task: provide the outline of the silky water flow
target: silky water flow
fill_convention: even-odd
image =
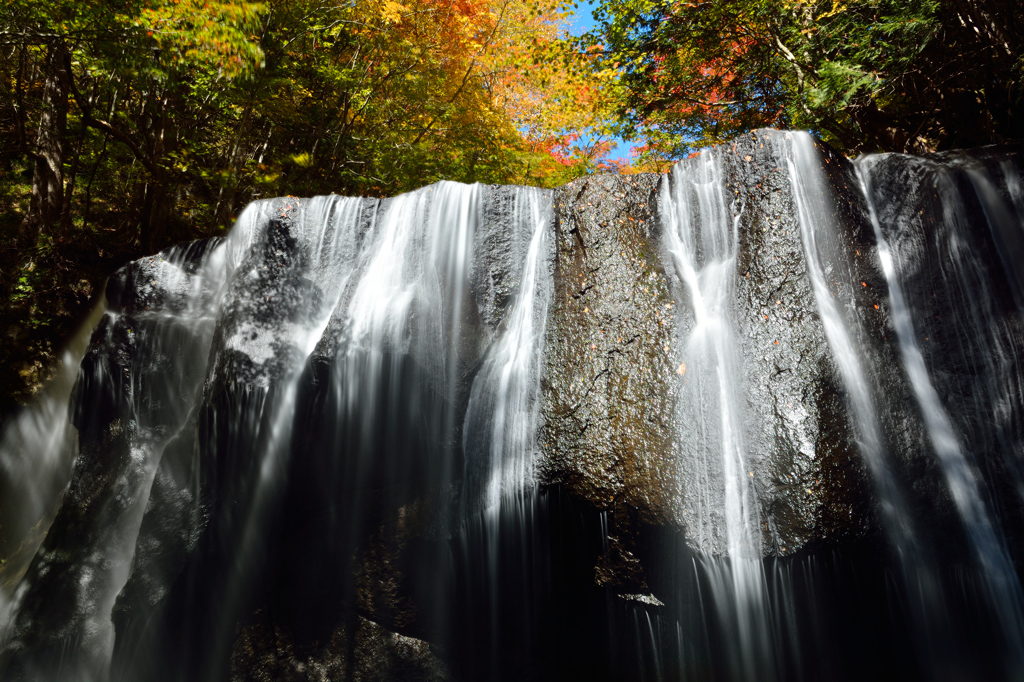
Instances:
[[[1004,330],[1008,324],[1019,325],[1019,320],[1002,318],[995,309],[993,283],[978,252],[977,224],[971,224],[964,207],[973,200],[981,205],[994,241],[1007,253],[1002,241],[1021,238],[1021,220],[1016,218],[1017,235],[1013,235],[1011,222],[1018,209],[1006,200],[1018,197],[1019,176],[1006,164],[1001,164],[1003,193],[985,164],[918,160],[874,156],[858,160],[857,173],[869,210],[883,271],[889,287],[891,313],[904,366],[926,426],[930,448],[939,463],[968,538],[981,586],[978,596],[997,617],[1006,675],[1010,679],[1024,675],[1024,637],[1021,587],[1005,541],[990,508],[991,496],[966,443],[975,443],[980,454],[987,455],[989,436],[976,435],[977,424],[955,424],[934,383],[928,361],[937,351],[922,352],[922,345],[954,340],[955,345],[943,353],[976,368],[977,384],[954,393],[969,400],[976,415],[992,415],[997,439],[1006,456],[1020,452],[1019,434],[1008,421],[1019,418],[1021,373],[1018,342]],[[935,261],[941,273],[942,294],[954,304],[947,325],[953,326],[953,333],[934,340],[916,330],[914,316],[929,307],[919,301],[908,301],[903,282],[922,262],[928,245],[941,251],[942,259]],[[914,215],[906,210],[906,196],[881,191],[879,178],[890,179],[876,167],[903,163],[911,167],[902,171],[914,178],[908,194],[929,192],[936,199]],[[1010,283],[1016,283],[1022,271],[1019,264],[1004,256]],[[1019,462],[1007,474],[1016,473],[1019,481]]]
[[[990,505],[1020,505],[1020,299],[1014,286],[1011,311],[990,282],[1021,278],[1012,255],[1024,238],[1018,170],[1005,157],[925,160],[895,155],[887,162],[925,171],[938,206],[931,218],[915,171],[911,190],[886,176],[896,186],[871,188],[871,169],[887,160],[874,157],[833,169],[807,133],[787,133],[770,140],[770,164],[788,177],[790,196],[766,215],[749,217],[751,188],[736,185],[737,172],[724,164],[725,147],[709,151],[676,166],[661,184],[662,239],[680,313],[677,390],[678,512],[687,547],[667,560],[686,612],[666,608],[636,616],[656,625],[635,630],[646,679],[861,679],[855,652],[875,639],[858,632],[883,623],[906,639],[887,642],[893,677],[941,680],[1019,677],[1021,595],[1017,573]],[[768,500],[773,484],[765,480],[766,440],[759,436],[760,405],[773,401],[756,382],[757,353],[741,330],[750,330],[739,285],[756,265],[758,245],[748,232],[756,225],[779,230],[787,204],[799,235],[800,264],[795,272],[809,290],[831,367],[840,388],[857,455],[864,462],[887,548],[871,561],[816,550],[778,558],[766,543],[776,522]],[[903,242],[905,276],[913,277],[917,268],[936,267],[946,288],[926,292],[956,307],[947,322],[954,347],[921,353],[886,234]],[[915,501],[912,441],[919,460],[938,463],[937,487],[949,495],[973,556],[971,567],[949,559],[947,544],[956,540]],[[887,351],[886,328],[872,325],[863,271],[872,246],[887,287],[882,299],[888,309],[898,352]],[[970,384],[948,387],[950,400],[970,400],[961,425],[955,425],[928,375],[927,358],[944,361],[944,375]],[[907,221],[932,223],[939,254],[914,253],[920,234],[905,234]],[[972,448],[1006,488],[995,500],[978,471]],[[893,410],[893,393],[903,382],[917,403],[913,414]],[[994,255],[977,252],[994,244],[1006,272],[990,271]],[[862,591],[878,579],[885,597]],[[835,186],[847,189],[842,207]],[[813,444],[804,454],[817,457]]]
[[[0,675],[14,680],[507,679],[512,677],[689,680],[1019,679],[1024,672],[1024,602],[1019,577],[1024,478],[1024,201],[1017,152],[1001,148],[916,157],[888,153],[848,162],[802,133],[760,132],[678,163],[648,199],[658,225],[615,236],[637,240],[643,278],[664,277],[668,291],[653,325],[674,324],[664,378],[671,414],[661,471],[673,472],[648,490],[585,495],[588,470],[556,470],[537,440],[554,405],[602,404],[596,376],[582,395],[544,372],[552,344],[567,327],[555,274],[573,252],[582,283],[608,279],[588,253],[632,216],[580,218],[596,208],[575,204],[590,180],[554,191],[443,182],[389,199],[281,198],[250,204],[227,237],[173,248],[125,266],[66,353],[59,376],[38,403],[5,422],[1,443]],[[599,472],[615,485],[640,480],[627,452]],[[622,311],[606,301],[600,311],[579,305],[601,335]],[[663,494],[663,507],[640,509]],[[609,204],[627,201],[612,187]]]
[[[122,439],[128,463],[109,473],[113,497],[76,527],[89,554],[71,564],[43,548],[17,590],[3,590],[5,654],[9,657],[46,629],[63,629],[45,655],[16,660],[18,673],[42,679],[222,679],[236,634],[236,621],[252,608],[252,591],[288,579],[293,566],[275,566],[274,554],[294,548],[294,538],[278,538],[273,530],[303,514],[312,517],[320,546],[306,555],[318,572],[296,577],[292,598],[326,612],[329,625],[358,588],[341,578],[378,524],[395,523],[394,510],[414,516],[409,504],[434,505],[434,528],[420,529],[430,537],[479,532],[484,547],[495,542],[498,518],[512,516],[525,525],[535,487],[532,458],[539,389],[539,370],[550,285],[548,234],[552,218],[550,191],[443,183],[384,201],[336,197],[260,201],[247,208],[226,240],[177,249],[143,261],[120,284],[153,289],[145,309],[124,310],[114,299],[92,337],[76,391],[87,400],[72,415],[85,448]],[[55,396],[5,430],[4,467],[19,467],[18,451],[47,452],[24,477],[41,487],[72,459],[63,431],[70,380],[54,388]],[[18,607],[49,582],[61,581],[74,594],[76,614],[43,614]],[[177,495],[178,519],[145,516],[150,490]],[[34,490],[19,511],[47,520],[55,493]],[[155,562],[176,564],[181,575],[150,576],[125,587],[134,565],[137,579]],[[113,367],[103,352],[121,344],[142,350],[124,366]],[[164,602],[158,614],[139,617],[135,599]],[[97,438],[85,433],[91,422],[111,425]],[[213,513],[216,522],[198,539],[198,524]],[[90,392],[110,397],[111,405],[96,404]],[[315,453],[316,463],[302,461],[295,452]],[[177,540],[192,558],[171,552]],[[221,511],[204,507],[215,494]],[[337,607],[308,601],[335,598]],[[121,636],[114,651],[114,621]]]
[[[739,239],[738,226],[743,205],[727,198],[720,159],[714,151],[701,153],[697,163],[676,166],[667,182],[662,183],[661,208],[665,243],[693,311],[693,325],[681,340],[685,367],[678,396],[678,423],[686,426],[678,431],[682,517],[690,540],[700,553],[700,567],[728,633],[725,638],[737,649],[730,657],[734,679],[771,679],[773,675],[761,559],[760,535],[744,434],[746,418],[742,369],[733,317]]]

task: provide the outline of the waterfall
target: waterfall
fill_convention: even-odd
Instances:
[[[903,232],[912,229],[888,208],[889,222],[884,228],[880,219],[872,176],[873,166],[881,161],[878,157],[865,157],[858,161],[857,170],[862,190],[867,200],[882,267],[888,283],[893,325],[897,333],[903,363],[926,425],[931,447],[941,466],[948,486],[965,528],[987,589],[990,606],[999,618],[1007,654],[1007,678],[1017,678],[1024,672],[1024,595],[1001,533],[993,522],[984,486],[956,428],[931,378],[901,281],[910,265],[908,256],[901,261],[890,249],[886,234],[897,241],[906,239]],[[957,330],[979,340],[978,354],[985,366],[986,392],[997,393],[999,385],[1004,383],[1006,368],[995,366],[1009,363],[1013,354],[1003,347],[991,328],[1000,325],[989,308],[992,294],[967,233],[972,228],[962,210],[965,200],[949,176],[951,171],[939,165],[930,169],[943,218],[934,228],[937,240],[949,240],[950,260],[940,266],[961,296],[967,329]],[[973,168],[968,172],[994,235],[1012,238],[1007,211],[982,168]],[[1000,396],[990,394],[995,409],[999,409]],[[899,203],[898,198],[886,195],[881,200]],[[1010,281],[1015,284],[1017,272],[1014,268]]]
[[[219,346],[212,355],[210,365],[223,367],[237,360],[227,356],[242,353],[261,368],[257,385],[274,383],[273,392],[255,405],[250,413],[209,414],[210,419],[237,419],[257,433],[252,489],[239,502],[236,521],[238,535],[225,579],[225,591],[206,628],[212,657],[225,656],[230,650],[235,628],[234,620],[252,586],[252,569],[263,560],[267,518],[274,499],[280,496],[292,439],[302,370],[320,338],[350,278],[349,266],[358,244],[364,200],[331,196],[317,197],[305,203],[272,201],[251,205],[239,219],[225,246],[233,276],[221,312],[230,320],[233,313],[271,304],[288,308],[284,323],[238,315],[239,324],[221,324]],[[274,291],[253,284],[265,278],[277,259],[277,275],[293,285]],[[288,219],[293,227],[285,236],[282,221]],[[217,679],[217,668],[208,670],[209,679]],[[300,245],[288,251],[289,241]],[[276,376],[267,370],[277,364]]]
[[[739,245],[738,226],[743,207],[727,200],[721,164],[714,151],[705,151],[692,164],[675,166],[668,182],[662,183],[661,208],[667,249],[688,296],[694,324],[680,339],[681,375],[677,405],[680,428],[678,445],[681,464],[682,514],[690,542],[706,557],[718,556],[704,563],[717,605],[729,618],[737,647],[735,679],[770,679],[773,673],[768,638],[758,519],[744,441],[744,389],[733,315],[737,261]]]
[[[75,390],[79,397],[94,392],[88,401],[78,397],[71,415],[81,449],[90,449],[91,431],[106,428],[101,437],[113,446],[111,456],[119,461],[114,471],[75,471],[76,476],[97,480],[107,494],[99,499],[81,501],[89,505],[90,527],[79,536],[64,539],[81,555],[69,560],[67,552],[53,551],[45,542],[36,557],[36,563],[19,588],[22,599],[31,599],[32,579],[37,576],[45,583],[52,573],[66,571],[81,595],[78,617],[82,620],[75,645],[79,653],[67,662],[68,676],[95,679],[105,675],[114,644],[114,628],[110,618],[113,604],[131,572],[135,543],[156,469],[164,448],[186,417],[189,408],[180,398],[193,396],[200,376],[170,359],[182,351],[187,361],[193,353],[201,356],[208,349],[225,272],[220,249],[179,247],[143,263],[134,283],[145,295],[169,294],[165,310],[138,309],[130,323],[109,309],[93,332]],[[138,353],[96,362],[92,359],[105,345],[120,343]],[[185,261],[196,260],[195,250],[200,251],[198,268],[186,268]],[[8,627],[14,627],[16,610],[9,616]]]
[[[418,532],[443,538],[480,509],[535,487],[532,458],[549,279],[547,237],[551,219],[550,193],[441,183],[385,201],[338,197],[269,200],[249,205],[225,241],[148,258],[126,273],[94,336],[75,391],[80,397],[74,417],[83,447],[75,468],[122,440],[128,460],[106,460],[114,496],[98,517],[57,519],[59,529],[19,587],[20,602],[50,584],[65,584],[81,596],[57,643],[61,659],[29,658],[19,670],[51,679],[107,679],[114,650],[114,621],[121,622],[118,647],[127,649],[112,674],[121,677],[181,676],[220,679],[237,633],[236,621],[252,608],[252,591],[261,581],[287,579],[291,567],[267,570],[268,561],[293,541],[275,539],[272,529],[302,514],[323,536],[313,558],[328,570],[361,570],[353,564],[384,513],[387,524],[414,504],[435,506],[438,519]],[[70,380],[54,398],[19,422],[49,420],[27,447],[57,453],[65,411],[58,408],[71,390]],[[8,655],[54,626],[4,597]],[[351,587],[295,581],[297,599],[336,593],[339,607],[358,596]],[[482,484],[464,504],[450,504],[454,483],[463,468]],[[78,533],[91,559],[66,565],[67,533]],[[166,614],[147,625],[132,616],[143,604],[164,598]],[[147,505],[151,494],[179,499],[177,517]],[[219,508],[224,510],[196,545],[203,518]],[[180,541],[192,560],[162,556]],[[14,466],[16,450],[5,445],[3,462]],[[180,650],[176,658],[160,653],[169,640]],[[296,499],[295,482],[307,485]],[[37,471],[33,481],[55,475]],[[130,359],[120,349],[138,349]]]
[[[253,202],[226,236],[184,245],[129,263],[109,279],[105,299],[69,345],[56,380],[36,403],[6,421],[0,446],[0,678],[69,682],[297,679],[462,680],[913,680],[1018,679],[1024,672],[1024,322],[1024,192],[1019,151],[1001,147],[916,157],[889,153],[849,161],[805,133],[758,130],[679,162],[668,175],[591,175],[554,190],[442,182],[391,198],[285,197]]]
[[[677,457],[680,459],[679,512],[687,543],[697,553],[686,566],[685,554],[667,562],[688,609],[699,608],[701,616],[656,614],[651,627],[635,626],[637,647],[651,652],[640,659],[647,678],[660,679],[669,670],[699,677],[706,660],[726,671],[728,679],[788,678],[808,674],[806,665],[815,656],[829,656],[834,614],[827,605],[842,601],[842,570],[827,567],[812,553],[793,561],[763,559],[762,556],[784,548],[766,546],[759,524],[769,531],[778,520],[767,500],[773,486],[762,478],[776,456],[766,452],[761,404],[779,400],[766,391],[757,364],[770,314],[757,300],[768,290],[775,307],[799,301],[801,285],[809,294],[827,349],[825,375],[834,374],[840,384],[858,457],[865,463],[882,526],[896,562],[894,580],[886,589],[897,594],[913,653],[914,667],[929,680],[969,676],[980,668],[966,635],[972,621],[989,628],[988,614],[980,617],[970,572],[951,580],[944,567],[934,519],[921,516],[920,492],[904,487],[919,448],[912,425],[915,417],[897,398],[904,384],[917,401],[922,417],[921,433],[931,442],[983,576],[980,613],[994,614],[1000,627],[992,671],[1012,680],[1018,665],[1019,579],[986,506],[986,494],[929,383],[920,351],[914,351],[907,311],[872,201],[863,207],[857,201],[866,163],[856,172],[819,153],[808,133],[788,133],[767,139],[768,151],[755,153],[772,174],[782,170],[788,179],[793,222],[782,220],[775,189],[769,189],[770,202],[757,198],[761,187],[738,181],[750,175],[764,179],[751,153],[724,148],[708,151],[677,165],[662,186],[663,241],[680,306],[678,357],[681,362],[675,379]],[[974,300],[963,322],[973,329],[972,343],[989,345],[978,349],[985,380],[972,388],[996,419],[998,439],[1008,453],[1017,452],[1017,313],[1001,318],[994,307],[998,295],[979,286],[985,267],[961,245],[947,277],[973,282],[956,295]],[[1020,240],[1015,169],[1006,162],[960,163],[1011,280],[1018,272],[1008,254]],[[765,257],[776,263],[790,223],[796,225],[802,264],[766,286]],[[942,192],[943,216],[966,225],[961,205],[969,201],[948,185]],[[876,244],[884,289],[873,295],[872,243]],[[881,302],[892,315],[896,353],[889,351]],[[870,622],[886,600],[850,615]],[[797,336],[770,341],[775,346],[801,341],[805,328],[796,327]],[[813,463],[821,457],[821,437],[805,454]],[[675,619],[676,640],[664,633],[666,616]],[[835,668],[817,662],[810,670],[830,670],[828,677],[843,675]],[[879,366],[878,360],[887,356],[903,365]],[[1020,471],[1010,455],[1007,471]],[[791,367],[807,364],[800,354]],[[765,144],[747,144],[746,149],[764,149]],[[797,287],[783,296],[781,287]],[[911,206],[927,205],[916,197]]]
[[[825,333],[847,390],[858,431],[860,451],[870,466],[879,493],[881,508],[892,538],[903,560],[912,565],[920,561],[915,534],[901,491],[897,488],[888,460],[874,399],[876,390],[869,380],[860,351],[863,346],[857,313],[857,303],[851,292],[856,285],[849,263],[850,255],[837,240],[831,218],[835,213],[830,189],[810,135],[802,132],[789,134],[791,153],[785,157],[792,184],[807,266],[807,272]]]
[[[862,352],[865,344],[860,312],[853,293],[858,283],[852,272],[850,249],[843,246],[832,219],[836,212],[833,195],[825,174],[824,165],[808,133],[798,132],[790,136],[791,155],[787,158],[811,283],[824,329],[847,390],[858,431],[860,451],[870,467],[887,531],[898,555],[909,608],[912,613],[919,647],[925,660],[950,646],[951,637],[943,625],[945,599],[930,556],[920,545],[919,534],[892,467],[893,455],[882,432],[875,399],[880,390],[877,380],[869,378]],[[908,372],[916,389],[914,367],[908,366]],[[884,267],[886,252],[880,243],[879,254]],[[890,288],[890,300],[895,301],[899,294]],[[936,662],[944,661],[942,654],[934,656]],[[894,314],[899,329],[899,311]]]
[[[482,502],[486,508],[494,507],[506,496],[522,493],[524,485],[536,483],[534,467],[536,419],[539,407],[539,378],[550,289],[544,256],[549,238],[550,209],[539,191],[517,193],[512,221],[517,225],[532,225],[533,229],[520,279],[519,292],[509,316],[506,330],[488,352],[482,368],[474,379],[463,427],[467,467],[483,467]],[[473,481],[481,475],[467,470],[466,481]]]
[[[5,425],[0,437],[0,516],[4,521],[5,541],[10,542],[16,538],[24,538],[18,547],[4,547],[5,561],[0,567],[0,643],[5,639],[5,629],[24,592],[23,586],[18,594],[17,587],[33,555],[42,541],[55,514],[75,453],[74,434],[69,427],[68,402],[93,329],[99,320],[106,301],[101,298],[62,353],[56,377],[46,388],[38,401]]]

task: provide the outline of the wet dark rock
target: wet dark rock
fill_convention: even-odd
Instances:
[[[160,645],[161,636],[176,639],[187,663],[169,662],[168,669],[199,672],[220,666],[217,649],[232,643],[211,641],[202,630],[233,632],[232,621],[254,611],[265,612],[300,647],[310,646],[346,624],[342,614],[357,611],[405,633],[424,629],[406,574],[425,570],[420,556],[404,551],[408,538],[443,537],[453,505],[450,472],[430,464],[451,457],[475,372],[506,310],[512,305],[530,236],[514,230],[517,193],[512,188],[480,187],[481,219],[476,227],[470,284],[463,302],[458,377],[454,395],[441,394],[438,363],[429,358],[385,354],[379,385],[363,387],[376,401],[361,408],[387,417],[371,435],[363,431],[358,415],[325,423],[324,414],[345,414],[333,401],[334,374],[352,371],[335,357],[347,331],[335,315],[309,358],[303,363],[294,342],[320,313],[324,277],[338,274],[309,268],[311,255],[295,235],[311,228],[308,200],[288,199],[263,207],[269,220],[255,226],[248,258],[239,263],[227,292],[212,343],[208,379],[192,420],[194,439],[169,446],[156,476],[150,505],[139,533],[137,569],[117,601],[117,622],[129,634],[117,643],[130,671],[138,621],[149,612],[176,632],[144,635],[141,650]],[[360,231],[370,230],[388,201],[363,200]],[[282,441],[273,420],[281,409],[294,409],[296,424]],[[291,384],[295,385],[295,408],[281,408]],[[253,524],[266,530],[255,542],[245,534]],[[266,485],[266,462],[274,462],[273,485]],[[289,456],[293,453],[338,453],[327,456]],[[238,432],[225,430],[230,424],[245,424]],[[224,592],[243,596],[224,602]],[[455,431],[438,432],[439,423]]]
[[[675,370],[668,359],[673,336],[671,303],[654,236],[656,214],[655,175],[599,176],[580,180],[556,190],[556,216],[555,293],[550,312],[542,389],[545,395],[540,436],[545,481],[563,484],[565,488],[605,510],[624,504],[641,510],[650,523],[664,519],[670,503],[673,476],[671,379]]]
[[[312,646],[298,646],[276,627],[265,612],[257,612],[242,629],[232,653],[231,682],[371,682],[397,680],[405,682],[444,682],[453,678],[431,645],[424,641],[391,632],[374,621],[358,616],[334,630],[326,641]]]
[[[62,505],[28,572],[25,584],[29,586],[4,655],[10,659],[8,675],[44,679],[54,676],[61,662],[58,654],[69,640],[79,641],[88,654],[79,661],[82,675],[91,675],[104,665],[104,648],[113,642],[113,627],[102,609],[112,605],[130,571],[136,532],[148,498],[154,470],[165,444],[179,431],[195,398],[200,376],[183,371],[173,359],[180,353],[205,353],[208,341],[195,329],[178,326],[166,312],[177,310],[193,291],[195,264],[206,251],[205,243],[176,248],[128,265],[111,281],[108,311],[94,331],[74,392],[72,422],[78,431],[79,451]]]
[[[108,309],[126,314],[135,314],[147,311],[180,312],[187,309],[191,296],[195,294],[190,285],[206,254],[217,246],[221,240],[214,238],[181,245],[156,255],[143,258],[128,264],[117,271],[108,280],[105,291]]]
[[[529,236],[513,229],[517,211],[526,210],[517,206],[518,188],[510,186],[489,186],[483,189],[481,212],[482,219],[475,235],[473,251],[473,266],[469,274],[473,297],[481,321],[493,335],[505,312],[513,302],[519,287],[522,268],[529,248]]]
[[[232,384],[264,388],[282,381],[305,351],[295,346],[296,330],[310,325],[321,312],[323,294],[318,285],[307,277],[308,261],[312,256],[299,237],[303,215],[299,199],[280,200],[266,209],[266,224],[253,231],[254,243],[235,271],[233,284],[228,290],[219,319],[212,350],[212,370],[207,391],[213,394]]]
[[[681,523],[682,517],[675,505],[679,468],[672,448],[673,384],[685,379],[685,359],[677,356],[678,339],[694,325],[688,294],[662,245],[658,213],[658,183],[667,179],[649,175],[582,179],[556,191],[558,249],[555,264],[555,294],[548,334],[541,437],[545,477],[606,510],[628,507],[639,510],[643,524]],[[748,406],[760,430],[748,433],[762,516],[767,522],[765,552],[790,553],[807,543],[861,536],[875,524],[864,466],[860,461],[846,408],[840,376],[830,356],[806,275],[799,230],[786,167],[779,162],[779,141],[768,131],[739,138],[734,144],[714,150],[724,157],[727,185],[736,199],[741,249],[738,271],[738,329],[748,394],[756,399]],[[846,217],[851,247],[863,253],[861,275],[873,285],[861,298],[868,308],[881,299],[885,281],[871,260],[873,239],[864,217],[855,211]],[[858,205],[848,162],[833,155],[829,163],[846,166],[839,174],[841,197]],[[611,527],[630,526],[624,510],[612,515]],[[637,582],[625,577],[611,578],[605,568],[602,583]]]
[[[544,396],[539,437],[543,481],[557,484],[601,510],[611,512],[611,532],[621,537],[595,568],[594,583],[633,592],[643,587],[643,569],[630,553],[632,540],[627,519],[639,514],[645,523],[663,523],[669,519],[675,472],[672,444],[672,402],[671,379],[676,373],[670,359],[673,337],[671,299],[658,255],[656,185],[658,176],[644,175],[620,177],[608,175],[579,180],[556,190],[554,293],[549,315],[542,389]]]
[[[839,368],[827,342],[811,288],[785,151],[786,133],[762,129],[711,151],[720,156],[741,244],[736,276],[738,307],[735,312],[748,419],[742,432],[763,526],[762,550],[767,554],[787,555],[806,546],[827,546],[872,537],[881,542],[881,524],[875,505],[871,475],[859,452],[855,426]],[[877,387],[885,458],[896,463],[894,473],[905,485],[929,459],[922,446],[924,437],[910,389],[902,372],[895,335],[887,316],[887,287],[878,258],[874,235],[851,163],[820,143],[818,147],[834,196],[833,237],[836,253],[848,254],[853,290],[830,273],[833,263],[823,262],[828,286],[841,288],[854,302],[856,328],[852,330],[868,381]],[[679,305],[679,333],[685,335],[694,323],[685,288],[674,275],[669,278]]]
[[[739,256],[736,275],[736,333],[743,370],[748,418],[742,433],[764,525],[762,547],[766,554],[790,554],[806,544],[850,540],[877,529],[867,472],[859,454],[841,376],[828,346],[810,285],[797,213],[784,153],[785,133],[765,130],[752,133],[711,151],[722,158],[727,195],[734,197],[733,216],[738,216]],[[854,254],[855,278],[868,284],[855,292],[860,310],[871,309],[883,302],[886,286],[874,254],[873,237],[847,160],[822,147],[837,199],[840,251]],[[674,292],[679,302],[679,333],[685,335],[694,323],[684,285],[674,278]],[[888,351],[887,360],[895,366],[891,348],[875,344],[877,352]]]
[[[541,385],[537,488],[487,511],[475,500],[487,474],[461,433],[473,382],[516,300],[530,236],[513,230],[520,193],[516,188],[480,187],[473,262],[449,344],[459,349],[456,366],[390,349],[345,363],[336,358],[349,340],[342,315],[330,313],[330,271],[316,271],[305,237],[312,201],[291,198],[269,201],[214,321],[187,320],[201,265],[216,242],[198,243],[127,265],[108,284],[109,310],[95,332],[76,391],[74,419],[81,448],[62,507],[29,571],[29,587],[0,667],[7,679],[48,679],[67,642],[92,646],[79,673],[93,675],[114,646],[114,671],[128,679],[139,670],[177,680],[203,675],[249,680],[431,680],[495,678],[629,678],[645,666],[632,627],[667,612],[693,630],[704,626],[699,578],[678,576],[679,565],[698,573],[683,482],[696,474],[677,454],[678,387],[689,378],[679,347],[696,323],[690,296],[666,248],[659,208],[665,175],[591,176],[555,190],[548,267],[553,274]],[[765,567],[802,574],[792,582],[804,597],[826,595],[853,624],[830,621],[832,641],[875,647],[871,625],[883,617],[889,560],[871,475],[862,458],[842,376],[819,319],[785,157],[785,132],[757,131],[716,149],[739,236],[735,320],[746,400],[743,439],[758,510]],[[999,407],[1024,391],[1022,270],[1006,260],[1020,235],[989,232],[980,206],[967,203],[962,237],[984,256],[977,292],[961,291],[941,267],[956,245],[933,229],[944,208],[935,164],[893,156],[880,161],[878,181],[888,187],[881,215],[895,255],[909,264],[905,285],[930,371],[989,488],[1013,551],[1021,552],[1024,499],[1024,423]],[[900,357],[874,235],[852,162],[819,145],[835,198],[836,250],[850,256],[857,344],[876,395],[885,456],[915,518],[953,558],[966,552],[955,506],[928,443]],[[943,181],[966,192],[974,168],[997,173],[1008,157],[977,155]],[[356,245],[392,200],[361,200]],[[824,592],[815,592],[816,565],[833,558],[840,564]],[[336,385],[358,388],[359,409],[342,415]],[[866,577],[874,591],[863,608],[847,587]],[[379,386],[357,383],[369,361],[380,362]],[[907,637],[897,617],[882,638]],[[327,326],[310,354],[307,331]],[[932,353],[929,341],[961,353]],[[363,415],[387,415],[365,429]],[[706,648],[721,656],[726,645],[712,641]],[[174,364],[183,353],[203,360]],[[901,638],[884,651],[910,647]],[[996,429],[978,415],[997,415]]]
[[[195,548],[200,534],[207,520],[201,500],[199,460],[194,437],[195,419],[190,417],[177,436],[170,440],[164,450],[152,484],[147,509],[139,529],[132,572],[124,588],[118,595],[115,607],[115,620],[125,628],[131,618],[155,606],[163,599]]]
[[[1013,406],[1024,393],[1024,317],[1019,284],[1024,268],[1013,256],[1020,253],[1020,197],[996,189],[1007,172],[1022,172],[1022,157],[1018,149],[994,147],[922,157],[884,155],[872,167],[872,191],[881,228],[892,253],[922,356],[937,394],[954,425],[954,431],[987,493],[1016,564],[1024,564],[1024,423]],[[913,476],[919,515],[940,515],[942,529],[952,529],[953,544],[944,536],[938,546],[952,557],[966,551],[959,537],[961,523],[936,459],[931,456],[917,463]],[[981,205],[978,196],[987,192],[990,198],[987,208]]]
[[[624,547],[624,543],[616,536],[610,534],[607,538],[608,547],[602,554],[595,568],[594,583],[601,587],[612,588],[622,597],[635,598],[634,593],[638,592],[645,593],[649,591],[644,575],[640,560],[629,550]]]

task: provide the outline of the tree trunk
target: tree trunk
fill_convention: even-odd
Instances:
[[[60,237],[62,241],[69,238],[72,226],[73,200],[82,149],[86,142],[87,128],[83,123],[81,127],[81,135],[75,147],[68,176],[65,178],[66,184],[63,200],[62,211],[60,217]]]
[[[166,225],[170,209],[167,183],[159,178],[155,178],[145,185],[143,201],[140,216],[140,247],[143,254],[152,254],[158,252],[162,246],[166,232]]]
[[[27,153],[27,140],[25,128],[26,118],[25,91],[25,82],[28,76],[28,50],[24,44],[19,49],[19,62],[16,80],[15,91],[15,106],[17,117],[18,147],[20,153]]]
[[[248,128],[252,112],[251,100],[247,104],[239,123],[236,136],[228,158],[228,166],[229,172],[226,180],[227,188],[222,185],[215,210],[214,221],[215,226],[219,227],[230,226],[234,213],[234,207],[238,191],[240,171],[244,162],[243,140]]]
[[[48,47],[46,59],[46,73],[38,131],[35,143],[36,155],[30,204],[28,213],[20,226],[17,247],[30,248],[35,245],[41,231],[50,229],[59,223],[64,201],[63,173],[64,153],[64,140],[67,126],[69,79],[66,63],[67,47],[62,39],[55,39]]]

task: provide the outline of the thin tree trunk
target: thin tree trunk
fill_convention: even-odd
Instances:
[[[67,47],[62,39],[56,39],[49,45],[46,60],[46,73],[39,125],[36,141],[36,159],[29,210],[20,227],[17,246],[21,249],[35,245],[40,233],[58,224],[63,207],[64,191],[63,182],[64,140],[67,126],[69,79],[67,68]]]
[[[60,219],[60,237],[63,241],[69,238],[72,224],[72,206],[82,149],[86,141],[87,129],[83,122],[81,126],[81,132],[78,143],[75,147],[74,153],[66,182],[66,186],[63,199],[63,206]]]
[[[222,184],[218,196],[218,200],[214,213],[214,223],[216,227],[229,226],[232,220],[238,188],[241,169],[244,164],[244,157],[242,145],[250,120],[252,112],[252,98],[255,96],[251,94],[237,129],[237,133],[231,149],[228,164],[229,171],[227,181],[227,191]]]
[[[24,44],[19,49],[19,63],[15,90],[16,96],[15,106],[17,114],[17,125],[19,150],[23,153],[27,151],[27,140],[25,126],[26,116],[25,93],[25,81],[27,77],[28,61],[28,52]]]
[[[97,170],[103,161],[109,139],[109,136],[105,136],[103,144],[89,177],[85,192],[85,203],[82,230],[87,229],[91,208],[91,191]]]

